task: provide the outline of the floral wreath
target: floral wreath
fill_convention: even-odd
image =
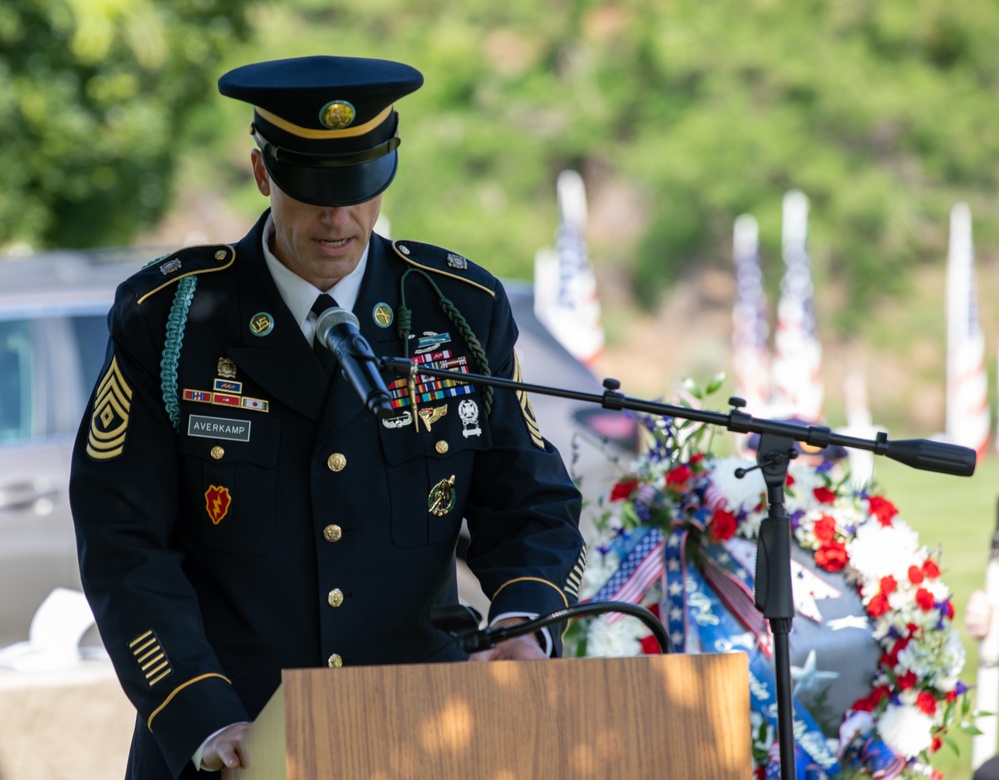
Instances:
[[[835,734],[826,734],[795,698],[796,763],[799,778],[942,778],[929,758],[945,744],[958,750],[948,732],[953,726],[974,734],[969,688],[957,678],[966,656],[953,624],[954,608],[936,557],[919,543],[917,533],[902,520],[895,505],[872,487],[858,491],[831,460],[807,464],[801,457],[790,461],[784,503],[796,544],[818,570],[842,576],[859,597],[871,636],[881,652],[867,693],[848,706]],[[772,635],[752,601],[753,561],[746,555],[767,516],[765,483],[753,460],[741,456],[714,457],[709,446],[716,428],[686,421],[639,417],[652,443],[600,502],[605,511],[597,522],[600,538],[592,545],[580,600],[622,600],[646,606],[661,618],[677,651],[744,650],[750,655],[754,777],[763,780],[779,777],[776,714],[755,693],[775,683],[770,662]],[[660,652],[654,636],[637,619],[607,614],[574,623],[566,637],[566,655],[618,656]],[[795,590],[799,617],[808,613]]]

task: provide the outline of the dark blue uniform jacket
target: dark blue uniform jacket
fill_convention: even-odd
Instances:
[[[117,673],[138,714],[127,776],[143,780],[194,775],[190,757],[206,736],[227,724],[255,718],[278,686],[281,668],[450,661],[466,657],[450,636],[430,625],[431,606],[456,603],[455,546],[463,517],[472,535],[467,560],[491,600],[491,615],[514,611],[544,614],[576,602],[584,548],[577,526],[580,499],[557,452],[540,436],[527,397],[505,388],[489,394],[482,388],[418,378],[415,410],[409,387],[393,388],[398,416],[382,422],[369,413],[343,376],[329,380],[271,280],[260,249],[265,215],[239,244],[189,248],[154,262],[121,284],[109,317],[110,339],[106,362],[75,444],[71,488],[83,583]],[[445,365],[508,378],[517,374],[514,346],[517,332],[504,291],[494,276],[456,254],[423,244],[374,237],[355,311],[363,334],[378,355],[417,357],[435,366]]]

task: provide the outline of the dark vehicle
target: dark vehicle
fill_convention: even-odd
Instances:
[[[0,258],[0,594],[0,648],[27,638],[32,616],[54,587],[80,589],[73,527],[68,498],[68,476],[72,444],[94,382],[103,363],[107,337],[106,318],[118,282],[163,252],[136,249],[111,252],[54,252],[19,258]],[[531,399],[544,435],[558,447],[574,475],[583,475],[583,494],[593,499],[611,479],[608,458],[595,443],[602,435],[610,447],[625,451],[633,446],[634,426],[619,412],[602,412],[598,406],[533,393]],[[556,340],[534,316],[532,286],[512,281],[507,287],[521,331],[518,352],[527,382],[599,394],[601,383]],[[468,602],[483,605],[473,577],[461,578]]]

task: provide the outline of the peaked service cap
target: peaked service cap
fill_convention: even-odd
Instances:
[[[392,103],[419,88],[424,81],[421,72],[407,65],[386,60],[333,56],[311,56],[249,64],[227,72],[218,81],[220,94],[249,103],[255,108],[251,132],[262,153],[264,163],[274,183],[290,197],[313,205],[346,206],[369,200],[384,191],[394,178],[398,163],[398,115]]]

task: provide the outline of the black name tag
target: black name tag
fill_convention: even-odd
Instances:
[[[250,442],[250,434],[251,422],[247,420],[239,420],[196,415],[190,415],[187,434],[190,436],[246,442]]]

